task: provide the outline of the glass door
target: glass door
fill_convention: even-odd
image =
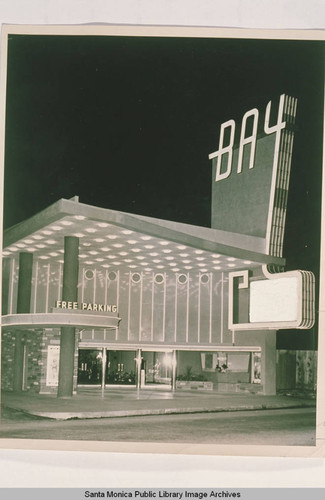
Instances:
[[[114,385],[136,385],[136,360],[135,362],[136,355],[136,351],[124,351],[107,350],[106,361],[105,384]]]
[[[166,385],[170,386],[172,379],[172,367],[173,363],[172,358],[172,352],[160,352],[142,351],[142,357],[141,376],[142,382],[144,381],[145,385],[160,385],[162,386]]]
[[[103,354],[102,349],[79,349],[78,356],[78,385],[101,385],[102,377],[102,362]]]

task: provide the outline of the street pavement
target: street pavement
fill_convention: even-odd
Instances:
[[[5,424],[0,426],[0,438],[23,439],[43,439],[90,441],[156,443],[228,444],[239,445],[315,446],[315,408],[294,408],[290,409],[238,411],[228,412],[161,415],[152,415],[129,417],[66,420],[36,419],[28,421]]]
[[[53,395],[41,395],[28,392],[17,393],[3,391],[1,403],[3,408],[15,410],[23,415],[31,415],[59,420],[120,417],[195,413],[224,412],[297,408],[315,408],[316,402],[314,398],[306,397],[295,397],[282,395],[272,396],[266,396],[248,393],[223,393],[212,391],[201,392],[197,391],[178,391],[174,392],[161,389],[146,389],[138,390],[129,387],[117,388],[106,388],[104,392],[100,389],[91,387],[79,389],[78,394],[68,399],[61,399]],[[10,422],[5,413],[2,423]]]

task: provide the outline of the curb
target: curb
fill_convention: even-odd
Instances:
[[[214,408],[172,408],[152,409],[140,410],[142,409],[132,410],[119,410],[103,412],[40,412],[23,410],[24,412],[35,416],[52,419],[59,420],[88,419],[113,418],[158,415],[187,414],[213,413],[247,411],[279,410],[284,409],[307,408],[314,408],[316,404],[306,403],[296,404],[298,403],[287,404],[279,403],[277,404],[265,404],[255,405],[237,406],[225,408],[216,407]]]

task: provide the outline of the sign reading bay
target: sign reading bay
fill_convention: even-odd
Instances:
[[[212,200],[212,227],[218,229],[265,239],[265,252],[280,256],[282,249],[283,233],[288,191],[293,141],[293,127],[295,120],[297,103],[296,99],[282,94],[278,102],[278,106],[271,101],[267,104],[264,117],[256,108],[246,111],[239,127],[233,119],[221,124],[218,150],[209,155],[209,159],[213,159]]]

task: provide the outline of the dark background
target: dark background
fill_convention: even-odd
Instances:
[[[268,101],[284,92],[298,98],[297,121],[288,206],[284,255],[287,259],[287,269],[304,269],[319,273],[320,215],[323,117],[324,42],[235,39],[220,39],[9,35],[8,44],[8,64],[5,165],[4,228],[24,220],[59,199],[79,195],[81,202],[107,208],[204,226],[210,226],[211,182],[211,163],[207,155],[218,149],[220,124],[232,118],[239,124],[245,111],[256,107],[263,112]],[[315,345],[317,335],[301,332],[301,346]],[[296,332],[282,332],[278,345],[285,347]]]

